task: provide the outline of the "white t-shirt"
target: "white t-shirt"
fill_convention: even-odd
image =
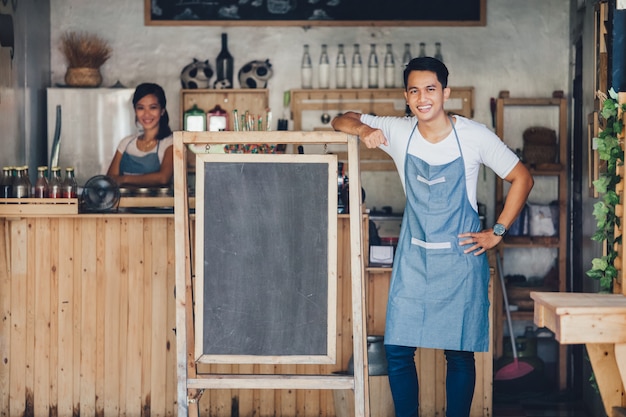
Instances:
[[[152,149],[148,151],[142,151],[137,148],[137,140],[139,136],[138,134],[134,134],[126,137],[120,141],[117,150],[122,154],[126,152],[131,155],[136,156],[144,156],[148,154],[156,152],[157,146]],[[159,162],[162,163],[166,149],[173,145],[173,135],[169,135],[158,142],[158,154]]]
[[[478,177],[481,163],[493,170],[499,177],[503,178],[507,176],[519,161],[517,155],[484,125],[460,116],[453,116],[456,121],[454,126],[459,139],[465,165],[466,183],[468,198],[472,206],[477,210],[476,193]],[[380,148],[391,156],[394,161],[401,179],[403,187],[406,193],[405,178],[405,156],[407,149],[407,142],[417,121],[415,117],[379,117],[366,114],[362,114],[360,120],[367,125],[381,130],[389,142],[389,146],[381,145]],[[407,152],[432,165],[442,165],[457,159],[460,155],[455,135],[454,130],[443,140],[434,144],[425,140],[416,127]]]

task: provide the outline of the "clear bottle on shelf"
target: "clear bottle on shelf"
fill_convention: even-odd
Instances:
[[[4,166],[3,171],[2,180],[0,190],[0,198],[12,198],[13,185],[14,179],[12,172],[12,167],[8,166]]]
[[[435,53],[434,58],[438,59],[439,61],[443,62],[443,58],[441,48],[441,44],[440,42],[436,42],[435,45]]]
[[[368,62],[368,88],[378,88],[378,71],[379,67],[378,58],[376,50],[376,44],[370,44],[370,52]]]
[[[225,33],[221,33],[221,49],[216,59],[216,84],[221,84],[225,86],[225,88],[233,88],[234,60],[228,49],[228,35]]]
[[[354,44],[354,50],[352,58],[351,79],[351,88],[362,88],[363,71],[363,67],[362,58],[360,52],[360,48],[359,44]]]
[[[62,198],[62,192],[61,188],[62,184],[61,171],[60,167],[55,166],[51,168],[51,173],[50,178],[48,184],[48,194],[49,198]]]
[[[301,87],[304,89],[312,89],[312,63],[309,51],[309,45],[305,44],[303,48],[304,49],[301,64]]]
[[[395,61],[393,53],[392,44],[386,44],[386,51],[384,59],[384,88],[394,88],[395,86],[396,69],[395,68]]]
[[[338,51],[336,63],[336,69],[335,73],[336,79],[336,88],[341,89],[346,88],[346,76],[347,66],[346,59],[344,51],[344,45],[339,43],[338,47]]]
[[[322,43],[321,48],[321,52],[319,64],[319,89],[326,89],[330,87],[330,66],[329,59],[327,51],[327,45]]]
[[[31,183],[26,171],[26,167],[22,166],[17,168],[17,175],[14,181],[13,188],[13,198],[30,198]]]
[[[426,55],[426,44],[423,42],[422,41],[419,45],[419,57],[425,57]]]
[[[410,47],[410,43],[406,43],[404,44],[403,63],[403,67],[402,69],[408,65],[412,58]]]
[[[48,187],[47,172],[48,166],[39,166],[37,169],[37,178],[35,183],[34,192],[34,198],[48,198]]]
[[[77,183],[75,178],[74,167],[67,167],[66,170],[65,178],[62,183],[61,190],[62,188],[62,193],[61,198],[77,198]]]

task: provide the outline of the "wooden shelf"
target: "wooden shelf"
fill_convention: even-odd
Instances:
[[[404,97],[404,89],[400,88],[382,89],[297,89],[291,90],[291,117],[296,131],[303,130],[303,120],[307,112],[327,112],[334,115],[347,110],[375,114],[381,116],[404,116],[406,112],[406,101]],[[447,111],[469,118],[473,118],[474,108],[474,87],[451,87],[450,97],[447,101],[445,107]],[[396,167],[392,159],[383,151],[379,149],[368,149],[364,146],[360,146],[360,171],[395,171]],[[313,130],[332,129],[330,125],[318,126]],[[339,160],[346,161],[345,153],[337,152]]]
[[[406,101],[404,97],[404,88],[392,88],[390,89],[297,89],[291,90],[291,116],[294,122],[294,130],[302,130],[303,113],[307,111],[319,111],[326,110],[330,112],[340,112],[347,109],[364,113],[372,113],[383,116],[403,116],[406,112]],[[450,97],[446,103],[446,110],[469,118],[473,118],[474,106],[473,99],[474,87],[451,87]]]
[[[559,221],[556,236],[506,236],[501,245],[508,250],[527,248],[543,248],[557,251],[556,267],[558,278],[549,288],[534,288],[535,291],[549,291],[566,292],[567,250],[567,238],[569,218],[567,209],[568,189],[568,170],[567,101],[561,91],[555,91],[551,97],[537,97],[525,98],[511,97],[507,91],[502,91],[496,101],[496,134],[506,143],[511,143],[512,140],[507,141],[505,130],[505,113],[508,115],[520,107],[550,107],[558,109],[558,126],[548,126],[556,131],[558,151],[554,162],[535,165],[526,164],[533,177],[553,177],[558,183],[557,195],[553,196],[553,200],[558,200]],[[530,296],[531,287],[518,290],[525,293],[520,299],[520,294],[510,294],[512,287],[508,287],[507,292],[510,298],[514,298],[511,304],[519,303],[525,307],[523,311],[511,312],[512,320],[533,320],[534,303]],[[561,347],[559,357],[558,382],[560,390],[567,386],[567,365],[566,350]],[[495,197],[496,219],[502,209],[505,199],[505,192],[504,181],[497,176],[496,181]],[[512,117],[515,127],[523,127],[519,123],[526,123],[528,127],[535,126],[532,120],[521,121],[520,118]],[[500,354],[502,350],[502,340],[496,340],[496,354]],[[504,316],[494,322],[496,326],[502,326]],[[503,309],[498,309],[499,314],[505,315]],[[503,331],[497,329],[495,333],[500,335]]]
[[[263,117],[263,123],[265,123],[265,118],[269,105],[269,90],[265,89],[182,89],[180,99],[180,128],[182,131],[184,120],[184,113],[189,110],[195,105],[206,113],[218,105],[228,114],[228,130],[233,130],[233,111],[238,110],[239,117],[247,111],[251,114]]]
[[[506,236],[502,244],[504,248],[527,247],[551,247],[556,248],[560,247],[561,242],[558,236]]]

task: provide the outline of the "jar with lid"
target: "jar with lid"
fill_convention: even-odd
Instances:
[[[74,169],[73,167],[66,167],[66,174],[61,187],[62,191],[62,198],[77,198],[77,183],[75,178]]]
[[[189,131],[206,131],[206,115],[203,109],[198,108],[197,104],[194,104],[192,108],[185,111],[183,116],[184,120],[184,130]]]
[[[385,88],[395,88],[395,74],[396,76],[395,67],[395,61],[392,48],[392,44],[386,44],[386,53],[384,59],[384,84]]]
[[[48,198],[48,181],[46,177],[47,173],[47,166],[39,166],[37,169],[37,178],[35,183],[34,192],[34,198]]]
[[[379,65],[378,58],[376,50],[376,44],[370,44],[370,52],[368,62],[368,88],[378,88],[378,75]]]
[[[411,60],[412,58],[410,47],[410,43],[405,43],[404,45],[403,64],[403,69],[406,67]]]
[[[327,51],[327,45],[322,43],[321,48],[321,52],[319,64],[319,88],[324,89],[329,88],[330,82],[330,66],[329,59]]]
[[[336,88],[341,89],[346,88],[346,72],[347,66],[346,59],[344,51],[344,45],[339,43],[338,48],[338,52],[336,62]]]
[[[354,50],[352,58],[351,77],[351,88],[362,88],[363,69],[362,58],[360,52],[360,48],[359,44],[354,44]]]
[[[51,170],[50,178],[48,184],[48,198],[62,198],[61,184],[62,186],[61,172],[60,174],[61,168],[57,166],[53,166]]]
[[[12,167],[8,166],[4,166],[3,171],[2,180],[0,190],[0,198],[12,198],[13,184],[14,178],[12,174]]]
[[[309,51],[309,45],[305,44],[303,47],[303,54],[301,64],[301,87],[304,89],[308,89],[312,88],[312,63]]]
[[[423,42],[422,41],[419,45],[419,53],[418,57],[425,57],[426,55],[426,44]]]
[[[435,58],[442,62],[443,62],[443,57],[441,48],[441,44],[440,42],[436,42],[435,45],[436,51],[434,57]]]
[[[30,198],[31,183],[27,175],[26,168],[24,167],[17,167],[17,176],[14,181],[12,194],[14,198]]]

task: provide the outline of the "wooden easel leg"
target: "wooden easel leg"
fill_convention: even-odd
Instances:
[[[188,391],[188,417],[200,417],[199,405],[200,397],[202,396],[203,390],[198,390],[192,389]]]

